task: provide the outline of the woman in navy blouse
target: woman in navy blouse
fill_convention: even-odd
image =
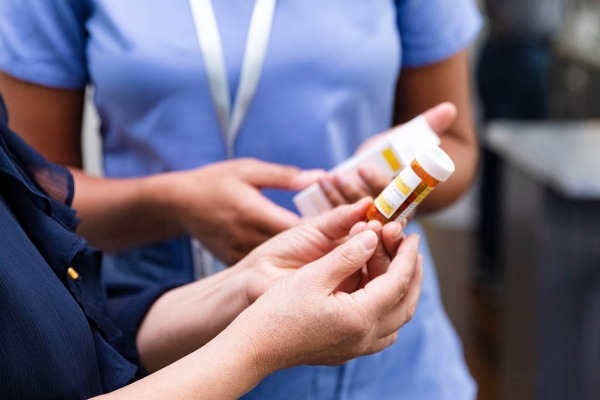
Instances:
[[[343,207],[274,237],[231,268],[198,282],[170,290],[175,282],[139,294],[107,314],[103,289],[99,283],[100,254],[72,231],[78,221],[71,206],[74,181],[66,169],[48,163],[6,127],[6,114],[0,99],[0,354],[0,399],[80,399],[105,394],[107,398],[185,398],[212,399],[237,398],[275,370],[302,364],[338,364],[357,356],[381,350],[395,341],[398,329],[413,316],[420,290],[422,275],[417,236],[403,237],[401,224],[369,225],[360,221],[370,201]],[[134,335],[119,331],[112,322],[126,314]],[[375,278],[361,272],[389,267],[387,272]]]

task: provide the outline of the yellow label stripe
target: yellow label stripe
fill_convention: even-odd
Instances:
[[[382,153],[383,156],[393,171],[398,171],[401,167],[401,165],[399,161],[394,154],[392,149],[388,147]]]

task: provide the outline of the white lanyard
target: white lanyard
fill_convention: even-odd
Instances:
[[[258,85],[268,45],[275,7],[277,0],[256,0],[251,19],[242,64],[239,83],[234,99],[233,107],[231,106],[229,86],[222,44],[213,7],[211,0],[189,0],[194,21],[198,40],[203,57],[208,78],[212,97],[227,148],[227,156],[232,159],[234,155],[234,143],[239,130]]]

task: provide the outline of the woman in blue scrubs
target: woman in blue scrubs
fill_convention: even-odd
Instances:
[[[51,160],[72,166],[79,188],[74,200],[81,214],[80,232],[95,244],[114,253],[105,262],[110,299],[121,301],[166,279],[179,278],[186,282],[196,278],[192,235],[225,264],[231,264],[268,237],[299,222],[291,200],[294,193],[317,178],[309,169],[328,169],[348,157],[368,138],[445,100],[456,104],[459,116],[442,137],[442,146],[457,163],[457,172],[420,206],[420,212],[435,211],[452,202],[467,189],[475,173],[477,145],[473,128],[466,49],[479,32],[480,18],[472,0],[328,0],[312,4],[302,0],[213,2],[209,0],[147,1],[5,0],[0,5],[0,68],[3,72],[0,83],[10,109],[12,125]],[[282,371],[266,379],[246,398],[295,399],[466,399],[475,398],[475,386],[463,361],[461,346],[441,304],[433,262],[424,240],[420,245],[425,257],[424,290],[417,315],[390,350],[334,368],[307,367]],[[105,178],[94,178],[81,172],[80,114],[86,84],[93,84],[95,101],[101,119]],[[423,233],[417,222],[412,220],[407,230]]]

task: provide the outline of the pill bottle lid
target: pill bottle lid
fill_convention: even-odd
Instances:
[[[420,148],[415,158],[424,170],[435,179],[439,181],[445,181],[455,170],[455,165],[449,156],[438,146],[425,146]]]

